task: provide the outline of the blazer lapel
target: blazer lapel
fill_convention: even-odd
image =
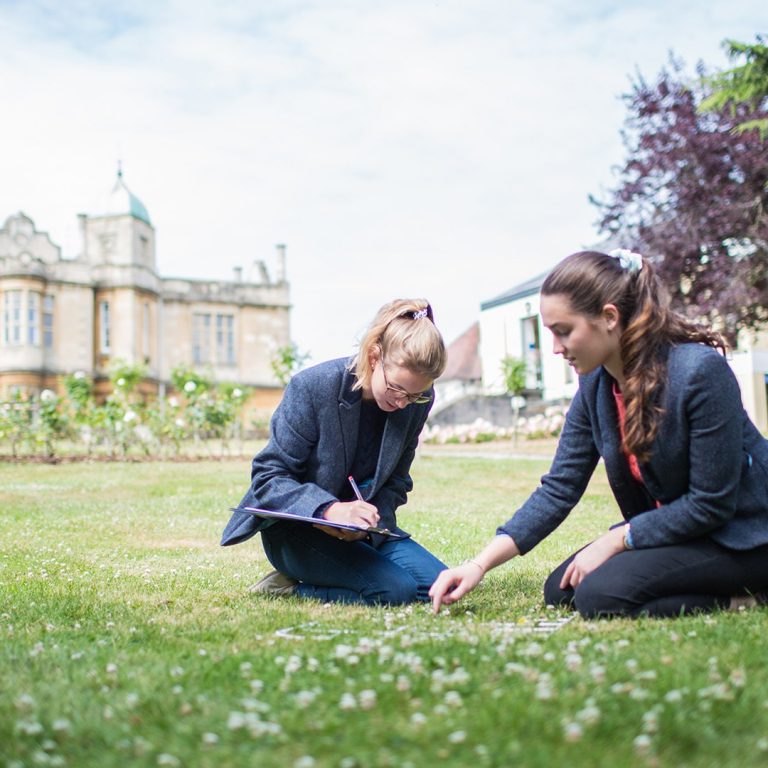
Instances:
[[[344,370],[339,396],[339,414],[341,434],[345,461],[345,472],[351,468],[357,447],[362,394],[361,390],[352,391],[352,387],[355,381],[355,376],[350,370]]]
[[[598,430],[603,442],[601,452],[605,465],[607,477],[622,512],[628,517],[651,508],[653,504],[653,500],[644,484],[638,482],[631,473],[629,461],[622,448],[618,411],[613,390],[613,378],[604,371],[599,383],[597,396]]]
[[[400,458],[404,446],[411,417],[407,408],[391,412],[386,420],[379,457],[373,483],[367,497],[371,498],[378,492],[385,479],[390,476]]]

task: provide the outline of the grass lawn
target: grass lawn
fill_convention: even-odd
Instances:
[[[607,485],[601,472],[568,522],[531,553],[490,573],[482,587],[449,612],[433,617],[426,606],[384,609],[330,606],[293,598],[271,599],[250,595],[246,588],[269,569],[258,539],[232,548],[217,546],[230,506],[238,502],[248,480],[247,461],[184,463],[0,465],[0,768],[165,766],[290,768],[408,766],[768,766],[768,613],[764,609],[667,621],[571,621],[553,633],[539,623],[565,617],[542,606],[541,586],[548,571],[569,553],[616,519]],[[424,454],[414,464],[415,491],[400,515],[401,526],[450,564],[473,554],[537,484],[547,461]]]

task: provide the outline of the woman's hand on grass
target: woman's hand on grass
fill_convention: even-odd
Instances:
[[[519,555],[520,551],[512,538],[505,534],[499,534],[479,553],[461,565],[441,572],[430,589],[429,594],[432,600],[434,614],[439,612],[441,605],[450,605],[458,600],[477,586],[487,571]]]
[[[440,573],[430,589],[429,595],[432,599],[433,611],[437,615],[442,605],[449,605],[455,602],[472,590],[479,584],[485,573],[482,567],[473,561],[468,562],[450,569],[445,570]]]

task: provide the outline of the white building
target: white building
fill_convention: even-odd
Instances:
[[[542,274],[514,287],[508,291],[481,304],[480,329],[483,386],[488,393],[503,393],[505,389],[502,373],[501,363],[506,356],[524,360],[527,364],[527,376],[526,389],[530,394],[547,402],[561,402],[572,398],[577,388],[577,379],[569,365],[560,357],[552,354],[551,335],[542,325],[539,310],[539,291],[546,274]]]
[[[528,366],[527,388],[532,395],[539,396],[543,401],[555,403],[571,400],[577,389],[578,381],[571,368],[560,356],[553,354],[551,333],[542,325],[539,309],[539,291],[547,274],[542,274],[516,286],[504,293],[481,304],[480,329],[480,342],[484,389],[490,394],[502,393],[504,389],[501,367],[502,359],[509,356],[525,360]],[[737,349],[728,358],[740,385],[744,406],[750,417],[763,433],[768,433],[768,332],[760,334],[742,333]]]

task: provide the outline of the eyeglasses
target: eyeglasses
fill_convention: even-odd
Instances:
[[[381,363],[382,374],[386,388],[386,391],[391,393],[397,399],[404,399],[410,404],[425,404],[431,402],[432,398],[432,394],[423,392],[415,394],[410,393],[399,387],[394,387],[389,384],[386,375],[385,367],[386,363],[382,354]]]

